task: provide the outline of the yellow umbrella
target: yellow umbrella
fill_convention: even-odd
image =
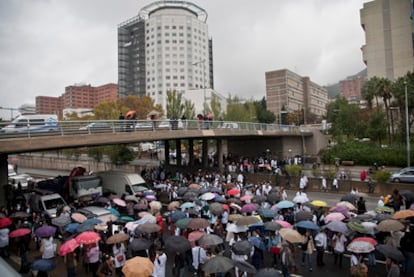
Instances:
[[[125,277],[148,277],[152,275],[153,271],[153,264],[149,258],[146,258],[137,256],[126,261],[124,267],[123,265],[122,272],[124,273]]]
[[[314,206],[317,207],[326,207],[328,206],[327,202],[320,200],[314,200],[310,203]]]

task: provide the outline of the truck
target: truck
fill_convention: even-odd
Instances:
[[[149,191],[149,188],[142,176],[136,173],[125,172],[121,171],[102,171],[94,173],[102,179],[103,194],[112,193],[116,194],[120,196],[124,194],[129,195],[134,195],[139,192]]]

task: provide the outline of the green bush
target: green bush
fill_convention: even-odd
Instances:
[[[289,176],[295,177],[299,177],[301,173],[302,169],[302,167],[298,165],[288,165],[287,167],[286,165],[286,170]]]
[[[390,178],[392,174],[389,171],[385,170],[378,170],[380,171],[375,171],[372,176],[372,179],[380,183],[384,183],[388,181]]]

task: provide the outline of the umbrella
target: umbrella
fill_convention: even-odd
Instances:
[[[244,216],[240,214],[231,214],[228,216],[228,220],[234,222],[232,221],[236,221],[242,217]]]
[[[345,205],[346,206],[351,210],[356,210],[356,207],[351,203],[347,201],[341,201],[337,203],[336,206],[341,206]]]
[[[147,224],[142,224],[138,225],[137,229],[143,232],[144,233],[150,234],[151,233],[156,233],[160,231],[161,229],[161,228],[158,224],[154,223],[145,223]]]
[[[191,208],[195,206],[195,204],[191,202],[187,202],[183,203],[180,207],[182,209],[186,209]]]
[[[151,194],[147,195],[145,197],[146,200],[151,201],[155,201],[156,200],[156,196]]]
[[[241,211],[241,206],[235,203],[230,203],[229,207],[230,205],[230,207],[239,211]]]
[[[122,272],[124,273],[125,277],[148,277],[152,275],[154,266],[151,260],[148,258],[137,256],[127,260],[122,268]]]
[[[365,233],[367,233],[367,231],[363,225],[357,222],[353,221],[349,222],[348,221],[347,225],[349,228],[350,229],[353,231],[364,234]]]
[[[218,202],[223,204],[227,203],[227,201],[224,197],[220,195],[216,195],[214,199],[213,200],[213,201]]]
[[[375,246],[370,243],[366,241],[360,241],[362,240],[357,241],[353,240],[352,242],[348,244],[347,249],[349,251],[355,253],[369,253],[375,250]]]
[[[63,256],[73,252],[76,248],[80,246],[80,244],[76,241],[77,240],[73,238],[61,244],[59,248],[58,254],[61,256]]]
[[[237,198],[230,198],[226,201],[231,204],[233,203],[239,205],[243,204],[241,203],[243,202],[239,199]]]
[[[193,242],[197,241],[206,234],[205,232],[201,231],[192,231],[188,236],[188,240],[190,241],[191,247],[194,247],[195,245],[195,243]]]
[[[52,225],[60,227],[63,227],[71,223],[71,218],[62,214],[58,217],[52,219],[51,221]]]
[[[143,203],[138,203],[136,204],[135,204],[133,208],[136,210],[148,210],[148,205]]]
[[[135,220],[135,219],[129,216],[120,216],[118,219],[118,221],[123,222],[130,222]]]
[[[95,202],[99,203],[106,204],[110,203],[110,200],[108,198],[101,196],[97,198]]]
[[[253,245],[252,244],[252,243],[247,240],[239,240],[241,241],[237,241],[232,247],[231,250],[237,255],[248,255],[251,253]]]
[[[376,246],[376,249],[386,257],[398,262],[404,261],[405,259],[401,251],[397,249],[397,248],[390,245],[387,245],[381,244]]]
[[[136,117],[136,112],[135,110],[131,110],[129,111],[125,114],[125,118],[127,119],[131,119],[135,117]]]
[[[266,248],[265,244],[264,244],[263,240],[260,239],[260,238],[253,236],[251,237],[249,237],[248,240],[253,246],[259,249],[264,251]]]
[[[0,218],[0,229],[3,228],[4,228],[12,224],[12,220],[8,217],[2,217],[4,218]]]
[[[185,201],[193,201],[197,200],[198,193],[197,193],[193,191],[188,191],[183,195],[182,199]]]
[[[255,197],[252,195],[245,195],[241,197],[240,200],[243,201],[247,201],[252,199]]]
[[[210,211],[215,215],[219,215],[223,214],[224,210],[224,208],[222,204],[218,203],[211,203],[209,206]]]
[[[332,206],[334,207],[330,208],[330,212],[336,212],[344,214],[344,215],[348,213],[350,209],[348,209],[350,208],[344,205],[340,206]]]
[[[200,246],[201,245],[212,246],[219,245],[223,243],[223,239],[217,235],[213,234],[206,234],[203,236],[198,240]]]
[[[27,228],[22,228],[14,230],[13,231],[9,233],[9,237],[12,238],[24,236],[31,233],[31,229]]]
[[[102,220],[95,218],[90,218],[88,219],[81,224],[83,224],[96,225],[102,223]]]
[[[195,190],[200,190],[201,188],[201,186],[200,185],[196,183],[193,183],[187,186],[189,187],[187,188]]]
[[[280,195],[277,193],[276,193],[272,192],[274,193],[269,193],[267,197],[267,201],[271,203],[275,203],[280,201]]]
[[[107,210],[113,214],[117,216],[120,216],[121,215],[119,211],[116,209],[112,207],[107,209]]]
[[[310,203],[314,206],[317,207],[326,207],[328,206],[327,202],[320,200],[314,200]]]
[[[238,268],[240,272],[245,272],[249,274],[256,274],[257,271],[255,267],[251,264],[245,261],[240,261],[242,260],[234,262],[236,263],[233,265]]]
[[[204,264],[202,268],[204,272],[211,274],[212,273],[226,272],[233,268],[234,266],[233,260],[227,257],[223,256],[214,256],[216,257],[210,259]]]
[[[393,208],[386,206],[379,206],[374,210],[381,212],[388,213],[392,213],[394,212]]]
[[[296,223],[297,222],[305,220],[312,220],[313,218],[313,216],[311,212],[309,211],[302,210],[302,211],[297,212],[295,216]]]
[[[413,202],[414,200],[414,193],[410,190],[403,190],[399,193],[405,198],[405,200],[409,202]]]
[[[256,223],[261,222],[261,221],[260,217],[252,216],[244,216],[242,217],[236,221],[236,225],[240,226],[241,225],[248,225]]]
[[[279,230],[279,232],[280,236],[287,241],[293,243],[303,243],[304,241],[304,237],[297,231],[293,229],[287,228],[283,228]]]
[[[231,189],[227,191],[227,195],[231,196],[235,196],[240,194],[240,190],[239,190],[235,188]]]
[[[126,196],[125,197],[125,201],[132,201],[136,203],[138,202],[138,200],[136,196],[134,195],[128,195]]]
[[[75,233],[77,228],[80,224],[76,222],[75,223],[71,223],[65,226],[64,230],[67,232],[74,233]]]
[[[311,230],[315,230],[316,231],[320,229],[318,225],[316,225],[313,221],[307,220],[303,221],[301,221],[296,224],[296,226],[302,228]]]
[[[149,203],[150,208],[153,210],[159,210],[157,211],[161,210],[162,206],[162,203],[159,201],[153,201]]]
[[[113,203],[117,205],[122,207],[126,207],[126,202],[123,200],[119,198],[115,198],[111,200],[113,201]]]
[[[83,244],[90,244],[98,242],[101,238],[98,233],[91,231],[87,231],[80,234],[76,237],[75,238],[78,243]]]
[[[71,216],[71,218],[75,221],[79,223],[82,223],[87,220],[87,217],[84,215],[80,213],[73,213]]]
[[[175,210],[179,208],[180,204],[180,202],[176,201],[171,201],[173,202],[169,203],[168,208],[169,211]]]
[[[341,221],[346,218],[345,217],[342,213],[335,212],[331,212],[333,213],[329,213],[327,216],[326,215],[324,219],[325,223],[327,223],[331,221]]]
[[[108,228],[109,227],[105,224],[97,224],[99,225],[95,225],[94,228],[95,230],[100,231],[104,231],[106,232]]]
[[[165,241],[165,248],[170,251],[183,253],[191,248],[190,242],[185,238],[181,236],[169,236]]]
[[[406,209],[407,210],[402,210],[398,211],[394,214],[393,215],[391,218],[394,219],[403,219],[411,217],[414,217],[414,210]]]
[[[357,216],[350,219],[352,221],[362,222],[369,221],[373,220],[375,216],[372,215],[368,213],[363,214],[357,215]]]
[[[340,201],[346,201],[351,203],[352,204],[356,203],[358,199],[358,195],[350,193],[348,194],[347,194],[341,197]]]
[[[151,241],[148,240],[143,238],[136,238],[129,242],[128,248],[129,248],[133,251],[137,251],[144,250],[148,249],[151,245]]]
[[[373,233],[375,233],[377,228],[377,224],[373,222],[361,222],[361,225],[366,229],[367,233],[375,234]]]
[[[345,223],[341,221],[331,221],[325,226],[330,230],[336,232],[344,233],[348,232],[348,228],[346,224],[347,223]]]
[[[180,219],[186,218],[187,216],[184,212],[180,211],[177,211],[173,212],[170,216],[171,219],[173,223],[174,221],[174,223]]]
[[[56,227],[51,226],[47,225],[45,225],[40,227],[35,230],[35,235],[40,238],[47,238],[53,236],[56,232]]]
[[[266,201],[266,197],[262,195],[255,195],[253,199],[252,200],[253,203],[257,203],[259,204]]]
[[[275,220],[274,222],[282,226],[282,228],[292,228],[292,226],[289,222],[282,220]]]
[[[56,265],[52,260],[48,259],[38,259],[34,261],[33,262],[31,265],[31,269],[35,270],[40,271],[46,272],[51,271],[56,268]]]
[[[379,243],[373,238],[369,237],[358,237],[352,240],[355,241],[361,241],[368,242],[374,246],[375,246]]]
[[[276,205],[279,209],[288,208],[294,207],[296,205],[292,202],[287,200],[284,200],[279,202]]]
[[[249,203],[251,204],[247,204],[243,205],[242,210],[241,208],[241,212],[246,213],[250,213],[257,210],[257,208],[258,208],[256,204]]]
[[[186,217],[181,219],[180,219],[175,222],[174,225],[178,228],[182,229],[186,229],[188,224],[189,223],[191,219]]]
[[[378,221],[376,222],[381,222],[388,219],[391,219],[391,214],[383,213],[377,213],[374,218],[374,220]]]
[[[395,231],[399,231],[403,229],[404,227],[404,225],[400,222],[394,219],[387,219],[380,222],[377,227],[378,231],[387,232]]]
[[[106,244],[113,244],[120,243],[129,239],[130,236],[128,234],[122,233],[117,233],[111,236],[106,240]]]
[[[12,218],[26,218],[30,217],[30,214],[27,213],[22,211],[18,211],[13,213],[9,216]]]
[[[168,185],[167,184],[163,184],[162,183],[154,185],[154,188],[157,189],[164,189],[168,187]]]
[[[183,196],[189,189],[185,187],[180,187],[177,191],[177,195],[179,196]]]
[[[210,224],[208,220],[203,218],[191,218],[188,224],[187,223],[187,228],[192,229],[201,229],[206,228],[210,226]]]
[[[271,222],[265,222],[264,225],[264,229],[270,231],[274,231],[279,230],[283,227],[281,225],[273,221],[269,221]]]
[[[255,277],[278,277],[283,275],[277,270],[273,268],[263,268],[256,273]]]
[[[214,199],[216,196],[217,195],[211,192],[207,192],[203,194],[202,194],[200,198],[201,200],[205,200],[206,201]]]
[[[274,218],[277,214],[277,212],[273,210],[269,209],[261,209],[259,212],[260,215],[265,218]]]
[[[249,228],[245,225],[237,226],[236,224],[228,223],[226,227],[226,230],[227,232],[238,233],[246,232],[248,229]]]

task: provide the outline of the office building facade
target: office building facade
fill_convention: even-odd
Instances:
[[[266,85],[266,93],[267,109],[275,114],[277,118],[277,123],[281,123],[282,113],[303,112],[304,124],[308,123],[307,120],[311,113],[321,118],[326,114],[326,104],[329,102],[327,89],[311,81],[309,77],[303,77],[287,69],[283,69],[267,72],[265,73]]]
[[[150,97],[165,109],[168,90],[175,90],[184,95],[192,90],[204,88],[214,89],[213,74],[212,41],[208,36],[207,15],[205,10],[195,4],[183,1],[159,1],[148,5],[141,9],[137,16],[122,23],[118,26],[118,82],[120,99],[130,94],[139,97],[146,95]]]
[[[413,21],[412,17],[413,7],[412,0],[376,0],[365,3],[360,11],[361,26],[365,32],[365,43],[362,47],[363,61],[367,65],[368,73],[368,79],[375,76],[380,77],[384,77],[393,80],[403,76],[409,71],[414,71],[413,25]]]

